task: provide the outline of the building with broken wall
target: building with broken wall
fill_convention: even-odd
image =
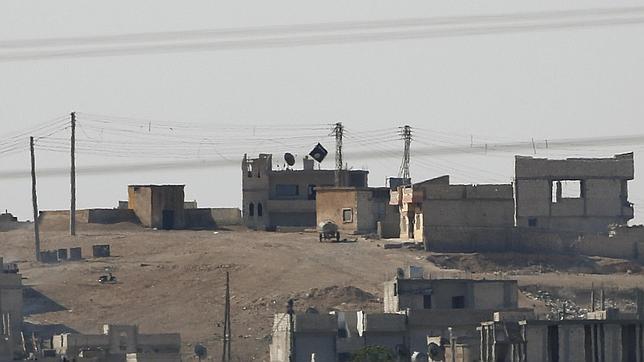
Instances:
[[[129,325],[104,325],[102,334],[91,335],[87,334],[68,333],[54,336],[52,340],[52,346],[58,356],[72,360],[77,359],[81,360],[85,359],[100,362],[144,361],[173,362],[181,361],[180,355],[181,343],[180,335],[175,333],[157,334],[140,334],[137,326]]]
[[[477,361],[486,362],[531,362],[554,361],[587,362],[610,362],[615,361],[644,362],[644,298],[640,297],[636,313],[624,313],[616,309],[604,309],[588,312],[585,319],[567,320],[506,319],[500,318],[482,323],[479,328],[481,336],[480,343],[480,359],[462,359],[463,362]]]
[[[390,189],[386,187],[376,188],[334,187],[316,187],[316,216],[318,225],[323,222],[330,221],[338,225],[340,232],[351,234],[377,234],[381,237],[392,238],[399,236],[399,210],[397,206],[389,205]]]
[[[597,232],[606,232],[609,224],[626,225],[633,216],[633,206],[628,200],[628,181],[634,179],[634,166],[633,153],[617,154],[611,158],[572,158],[557,160],[519,156],[515,156],[515,185],[516,223],[518,227],[537,228],[552,231],[592,233]]]
[[[315,169],[315,161],[307,157],[303,159],[303,168],[298,170],[287,168],[277,170],[273,168],[272,154],[260,154],[258,158],[249,158],[245,155],[242,161],[242,212],[244,225],[250,228],[261,229],[316,227],[316,188],[323,186],[335,186],[336,170]],[[363,188],[368,186],[368,171],[360,170],[341,170],[339,174],[340,186]]]

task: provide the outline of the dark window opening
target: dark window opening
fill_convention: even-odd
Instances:
[[[555,362],[559,362],[559,344],[558,325],[548,326],[547,333],[547,354],[549,358],[548,361]]]
[[[263,215],[263,208],[262,203],[258,203],[257,208],[257,215],[260,217],[264,216]]]
[[[309,184],[307,187],[307,190],[308,200],[316,200],[316,191],[315,189],[316,185]]]
[[[295,196],[299,195],[299,185],[291,184],[277,184],[276,187],[276,192],[277,196]]]
[[[249,205],[248,212],[249,216],[254,216],[254,204],[251,202]]]
[[[252,168],[252,164],[247,164],[247,177],[249,177],[249,178],[253,176]]]
[[[464,309],[465,307],[465,297],[463,296],[454,296],[456,297],[452,297],[452,308],[455,309]]]
[[[396,296],[398,295],[398,287],[397,283],[394,283],[393,286],[393,295]]]
[[[557,180],[552,182],[551,186],[552,196],[551,202],[554,203],[560,202],[563,199],[576,199],[585,197],[585,184],[583,180]]]
[[[431,295],[423,295],[423,308],[426,309],[431,309],[432,307],[432,300]]]
[[[528,226],[531,227],[537,227],[538,225],[537,218],[529,218],[528,221]]]
[[[344,208],[346,209],[342,209],[342,219],[344,223],[351,223],[352,221],[352,209],[350,208]]]

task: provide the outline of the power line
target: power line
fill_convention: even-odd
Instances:
[[[247,36],[286,35],[297,33],[306,33],[359,30],[377,30],[382,29],[474,24],[483,24],[492,22],[548,20],[580,17],[615,16],[631,16],[638,13],[644,13],[644,7],[621,7],[613,8],[580,9],[484,15],[397,19],[387,20],[326,22],[307,24],[280,25],[214,29],[201,29],[181,31],[133,33],[127,34],[99,35],[80,37],[67,37],[32,39],[20,39],[0,41],[0,49],[16,49],[40,47],[73,46],[101,44],[117,44],[147,42],[180,41]]]
[[[76,48],[5,51],[0,53],[0,62],[82,57],[96,57],[147,54],[159,54],[185,52],[305,46],[405,40],[511,33],[632,25],[644,23],[644,16],[635,14],[643,12],[644,8],[601,9],[582,10],[546,13],[539,13],[532,17],[530,13],[473,17],[460,21],[448,22],[452,27],[435,27],[446,23],[436,19],[426,21],[425,28],[416,29],[417,25],[405,25],[405,19],[399,20],[403,26],[363,23],[354,27],[362,32],[345,32],[349,25],[332,28],[321,34],[305,35],[308,31],[288,30],[296,35],[291,35],[284,29],[284,35],[263,36],[263,33],[250,29],[246,29],[253,35],[239,39],[218,38],[199,42],[178,40],[170,43],[144,43],[128,45],[127,35],[120,36],[127,41],[110,40],[114,45]],[[37,46],[44,47],[50,41],[55,44],[56,39],[22,40],[25,47]],[[5,48],[22,48],[20,40],[7,41]],[[83,44],[101,43],[101,38],[96,38],[92,41],[83,41],[79,38],[72,38]],[[484,19],[498,19],[506,22],[497,24],[485,24]],[[596,19],[586,17],[591,16],[608,16]],[[169,38],[175,38],[167,33],[159,33]],[[69,42],[69,38],[64,38],[58,42]],[[247,30],[238,28],[237,32],[242,33]],[[132,37],[150,37],[133,34]],[[344,34],[336,29],[345,30]],[[312,28],[316,24],[307,24]],[[217,29],[210,32],[217,33]]]

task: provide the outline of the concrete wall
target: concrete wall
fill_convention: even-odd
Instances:
[[[20,333],[22,331],[23,321],[22,311],[23,309],[23,301],[22,278],[21,274],[5,273],[0,273],[0,315],[9,314],[10,322],[11,336],[13,336],[13,343],[18,345]]]
[[[507,248],[510,241],[512,229],[514,225],[514,206],[512,186],[508,184],[494,185],[458,185],[430,184],[425,187],[425,199],[422,205],[425,247],[435,251],[464,251],[501,250]]]
[[[139,220],[133,210],[121,209],[84,209],[76,211],[76,218],[77,224],[86,224],[90,223],[101,224],[110,224],[126,222],[139,224]],[[40,211],[39,220],[39,225],[44,228],[52,228],[57,229],[64,228],[68,228],[69,222],[69,210],[49,210],[47,211]]]
[[[604,232],[609,224],[626,224],[633,216],[633,209],[628,200],[627,181],[634,178],[633,154],[623,154],[612,158],[551,160],[517,156],[515,162],[516,224],[521,227],[539,227],[557,231]],[[567,180],[580,181],[581,194],[574,198],[566,198],[556,192],[556,183]],[[553,193],[557,194],[553,201]]]
[[[295,314],[294,321],[295,348],[296,362],[311,362],[311,354],[315,353],[316,361],[336,361],[336,341],[338,324],[336,315],[324,314]],[[289,362],[290,346],[290,334],[289,317],[282,313],[274,315],[273,333],[270,348],[270,362]]]
[[[237,225],[241,225],[241,214],[240,209],[236,208],[193,208],[184,210],[185,218],[185,228],[195,228],[199,229],[204,228],[215,228],[224,226]]]

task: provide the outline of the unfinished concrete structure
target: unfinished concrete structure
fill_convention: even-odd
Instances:
[[[4,264],[3,260],[0,256],[0,314],[2,323],[0,326],[0,360],[11,360],[22,355],[21,330],[22,332],[23,318],[22,314],[23,304],[22,278],[21,274],[13,272],[13,266]]]
[[[610,224],[625,225],[633,216],[633,206],[628,200],[628,181],[633,179],[634,175],[633,153],[618,154],[611,158],[570,158],[562,160],[556,160],[519,156],[515,157],[515,184],[516,222],[518,227],[543,228],[551,231],[596,232],[605,232]]]
[[[481,338],[480,359],[468,361],[494,362],[550,362],[559,361],[582,362],[608,362],[617,361],[640,362],[644,361],[644,320],[641,315],[621,312],[614,309],[608,309],[588,313],[585,319],[571,320],[527,320],[511,321],[497,320],[482,323],[480,328]]]
[[[181,342],[180,335],[175,333],[163,334],[140,334],[137,326],[127,325],[104,325],[102,334],[91,335],[85,334],[74,334],[68,333],[54,336],[52,342],[56,354],[69,360],[82,359],[103,362],[147,361],[172,362],[177,362],[181,360],[180,355]]]
[[[389,205],[390,189],[385,187],[377,188],[331,187],[316,187],[316,210],[317,224],[327,221],[331,221],[338,225],[341,232],[352,234],[374,234],[380,232],[380,237],[391,238],[399,236],[399,210],[397,206]]]
[[[450,177],[446,175],[404,187],[400,187],[391,193],[390,203],[400,207],[400,239],[424,240],[428,249],[435,250],[468,250],[499,247],[508,241],[514,225],[514,204],[512,184],[458,185],[450,184]]]
[[[184,203],[184,185],[128,185],[128,207],[132,209],[142,224],[147,227],[165,229],[179,229],[184,228],[185,224]]]
[[[315,169],[313,159],[305,158],[303,162],[303,169],[298,170],[287,168],[279,170],[273,170],[272,154],[260,154],[258,158],[248,158],[245,154],[242,163],[242,212],[244,224],[249,228],[264,229],[273,229],[279,227],[316,227],[316,188],[323,186],[335,186],[335,170],[329,170]],[[368,171],[358,170],[344,170],[339,173],[341,186],[364,188],[368,186]]]

